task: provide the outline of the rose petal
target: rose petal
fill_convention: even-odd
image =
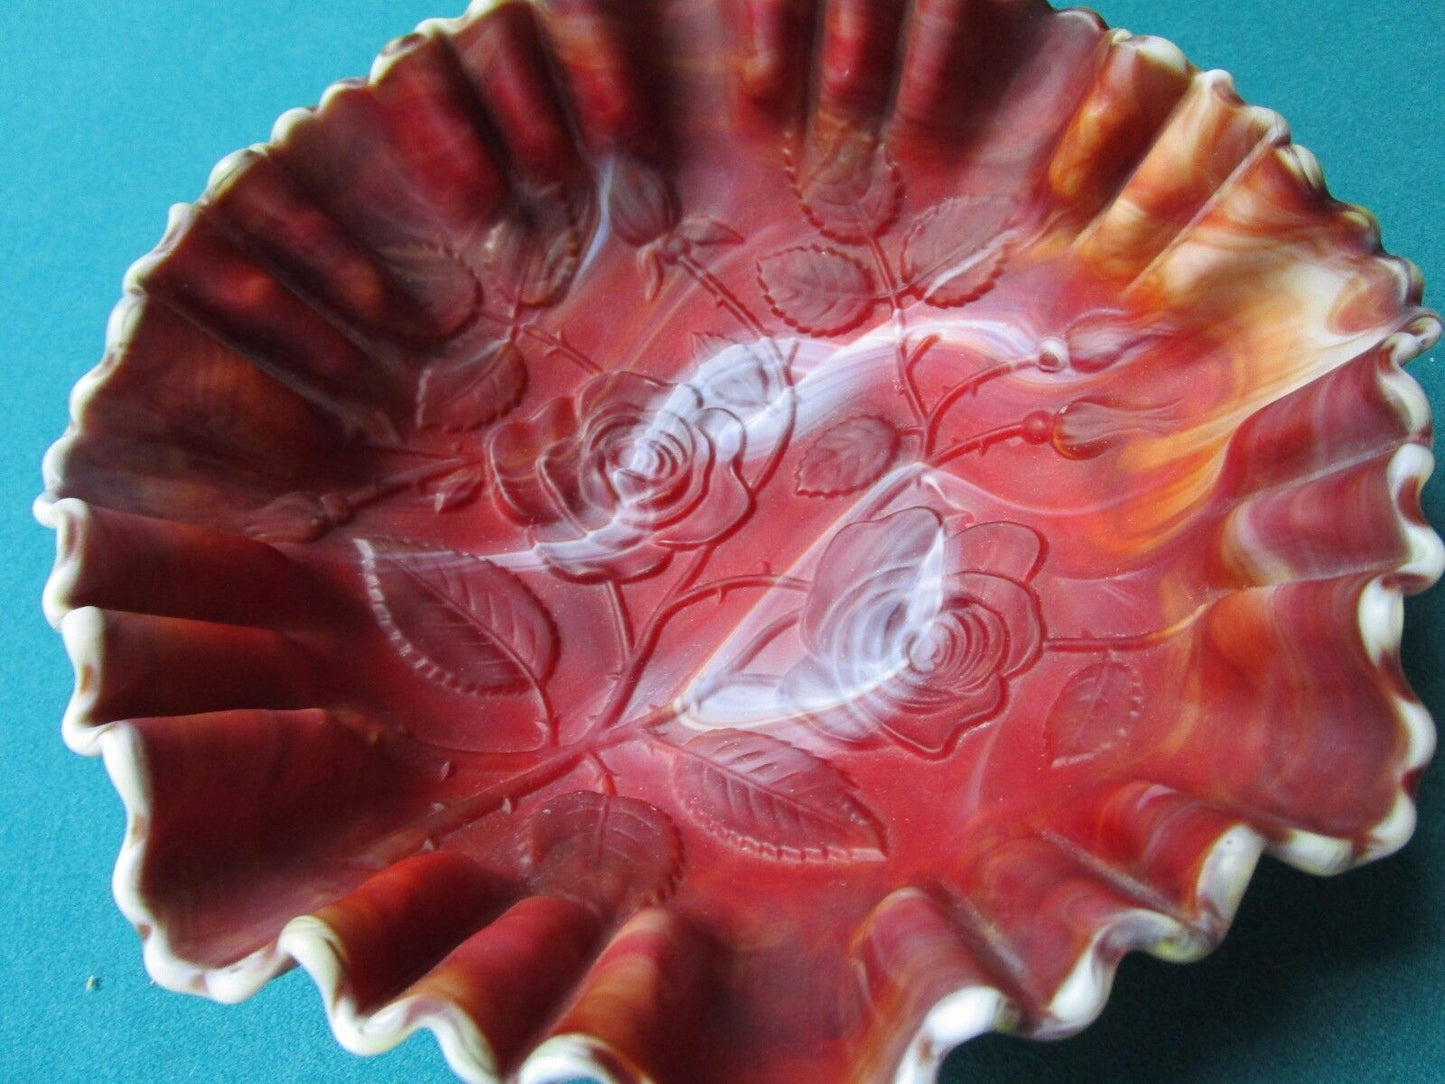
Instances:
[[[805,642],[814,647],[829,638],[827,628],[830,619],[839,620],[847,613],[847,607],[838,604],[863,582],[891,569],[917,569],[939,539],[942,529],[941,518],[929,508],[913,507],[892,514],[882,519],[850,524],[837,532],[820,559],[801,627]]]
[[[585,491],[583,482],[584,468],[581,446],[574,437],[547,446],[537,457],[536,473],[540,487],[545,491],[554,510],[552,524],[569,526],[575,533],[579,526],[591,526],[588,520],[596,505],[591,495]]]
[[[1002,672],[1010,644],[1014,638],[1001,615],[981,605],[969,604],[964,607],[951,607],[926,631],[943,633],[949,637],[950,652],[942,667],[923,669],[914,649],[919,641],[910,644],[907,667],[900,671],[895,681],[898,704],[928,709],[974,690]]]
[[[1034,529],[1010,522],[991,522],[968,527],[949,538],[948,567],[959,572],[975,571],[988,573],[1024,583],[1030,580],[1041,564],[1043,553],[1043,539]]]
[[[883,728],[899,743],[925,756],[935,757],[945,754],[958,736],[971,727],[982,724],[997,715],[1005,700],[1005,683],[1001,677],[995,677],[978,688],[951,701],[948,706],[933,712],[893,711],[884,719]]]
[[[623,371],[602,374],[590,380],[578,395],[579,410],[583,418],[593,418],[608,410],[623,408],[637,417],[659,408],[673,390],[674,386],[634,372]]]
[[[1005,677],[1016,673],[1032,662],[1040,652],[1042,640],[1042,621],[1037,600],[1029,590],[1011,580],[980,573],[963,573],[948,578],[948,594],[974,600],[999,616],[1008,632],[1008,648],[1001,672]]]
[[[745,457],[747,438],[747,428],[743,421],[728,409],[706,408],[699,412],[693,424],[704,434],[714,447],[720,459],[727,462],[740,461]]]
[[[571,400],[559,399],[550,402],[530,421],[512,422],[498,427],[489,444],[489,453],[502,510],[519,524],[526,526],[544,526],[564,520],[564,514],[540,473],[543,452],[561,441],[568,441],[578,426]]]
[[[648,536],[628,529],[621,525],[612,524],[598,531],[591,532],[579,538],[545,543],[540,548],[544,558],[552,569],[565,578],[586,583],[610,580],[622,582],[645,577],[660,572],[670,559],[670,552],[656,546]]]
[[[752,495],[734,469],[729,467],[712,471],[704,500],[694,514],[670,529],[656,540],[659,545],[674,548],[689,548],[709,543],[723,536],[750,514],[753,506]]]
[[[633,526],[658,533],[661,543],[674,537],[674,530],[704,506],[707,499],[710,476],[714,468],[714,454],[710,442],[681,419],[671,415],[657,415],[655,424],[645,439],[670,461],[671,467],[666,474],[650,478],[645,475],[630,482],[631,496],[619,510],[621,519]]]
[[[785,702],[796,711],[805,715],[810,725],[825,735],[850,744],[862,743],[878,738],[878,728],[874,719],[857,709],[851,700],[840,695],[840,683],[836,674],[814,658],[807,658],[795,665],[783,678],[782,695]]]
[[[846,657],[859,666],[892,667],[901,656],[904,632],[917,624],[918,618],[909,616],[910,605],[917,606],[918,566],[904,565],[874,570],[873,575],[859,574],[841,592],[826,600],[810,596],[808,606],[819,615],[814,627],[803,627],[804,641],[813,653],[826,657]],[[942,597],[935,592],[934,605],[941,605]]]

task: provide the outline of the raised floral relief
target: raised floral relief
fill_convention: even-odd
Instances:
[[[707,216],[692,216],[681,220],[677,196],[669,181],[658,171],[640,160],[622,155],[613,162],[608,181],[608,223],[622,241],[637,249],[636,262],[643,279],[643,300],[654,300],[661,288],[666,269],[669,265],[696,266],[693,262],[707,248],[743,243],[743,237],[731,228]]]
[[[873,311],[877,303],[877,289],[868,268],[858,258],[830,247],[811,245],[778,251],[759,262],[759,281],[772,312],[792,327],[805,333],[825,336],[839,334],[856,329]]]
[[[693,332],[691,364],[672,381],[590,356],[535,314],[484,349],[431,365],[420,375],[416,430],[467,436],[412,472],[348,496],[290,497],[303,541],[416,487],[439,513],[466,506],[483,491],[526,545],[477,554],[357,533],[372,607],[393,648],[422,675],[464,695],[528,697],[545,746],[539,779],[589,764],[609,796],[625,785],[614,762],[633,745],[669,760],[679,814],[726,844],[770,861],[873,861],[887,856],[887,833],[867,797],[829,757],[848,749],[887,744],[925,760],[946,756],[964,735],[999,717],[1048,644],[1035,578],[1045,553],[1038,531],[1015,522],[980,522],[965,508],[902,497],[947,464],[1010,440],[1054,444],[1062,456],[1091,458],[1122,433],[1168,415],[1080,403],[949,443],[949,415],[1000,371],[988,362],[926,399],[916,371],[939,337],[907,333],[908,298],[951,309],[978,298],[1003,270],[1007,209],[997,201],[950,199],[904,217],[904,174],[877,149],[863,175],[833,159],[791,176],[802,215],[829,241],[765,253],[756,263],[760,296],[782,327],[773,327],[703,261],[708,245],[742,243],[741,235],[712,218],[683,218],[673,183],[639,160],[620,160],[612,171],[605,218],[619,241],[638,250],[639,290],[652,297],[671,267],[712,295],[736,328]],[[823,521],[814,549],[768,550],[754,573],[708,576],[735,534],[745,546],[758,504],[779,488],[778,467],[792,458],[792,494],[806,500],[880,502],[889,510]],[[589,722],[560,717],[550,686],[572,638],[553,613],[577,612],[565,592],[603,592],[615,657]],[[520,311],[551,305],[567,286],[576,216],[524,214],[518,230],[493,229],[487,252],[507,251],[523,278],[504,293]],[[851,414],[824,366],[797,367],[799,355],[853,331],[881,305],[890,310],[886,348],[852,364],[850,380],[868,387],[870,367],[895,384],[896,412]],[[652,670],[676,670],[669,635],[701,605],[728,605],[731,595],[751,595],[752,623],[766,626],[742,651],[675,673],[673,689],[658,688]],[[530,387],[523,341],[551,350],[581,373],[574,390],[517,411]],[[606,831],[597,837],[596,863],[622,862]],[[897,230],[896,256],[884,251],[883,236]]]
[[[577,580],[632,579],[660,572],[676,551],[694,549],[721,538],[750,514],[751,499],[740,472],[746,449],[746,429],[732,411],[709,407],[698,390],[685,384],[669,389],[657,381],[631,373],[601,375],[584,386],[576,398],[552,400],[529,422],[513,422],[498,430],[490,443],[490,457],[504,509],[521,525],[535,530],[547,562],[560,574]]]
[[[809,222],[828,238],[847,243],[866,243],[884,234],[896,223],[904,201],[905,181],[899,166],[877,140],[843,128],[829,137],[812,140],[805,168],[797,169],[790,155],[787,161],[789,177],[800,205]]]
[[[983,296],[1002,272],[1006,262],[1009,221],[1015,213],[1012,201],[1000,198],[976,199],[951,198],[938,203],[917,219],[905,240],[901,263],[902,274],[911,290],[931,305],[946,308],[962,306]]]
[[[1041,540],[1034,531],[1016,524],[1000,523],[969,527],[945,522],[929,508],[911,508],[884,518],[849,525],[836,533],[820,561],[800,626],[809,656],[784,677],[784,696],[828,735],[847,742],[871,742],[882,736],[925,755],[942,755],[960,733],[998,716],[1010,684],[1037,660],[1043,639],[1039,603],[1028,584],[1041,560]]]
[[[574,390],[507,418],[527,391],[526,358],[509,340],[422,373],[417,427],[480,432],[484,454],[460,451],[421,471],[436,510],[449,510],[488,490],[499,513],[528,540],[527,547],[473,555],[374,538],[360,540],[372,605],[394,648],[426,677],[470,695],[530,695],[548,748],[542,779],[589,763],[609,796],[626,784],[612,764],[633,745],[669,760],[680,815],[726,844],[771,861],[871,861],[887,856],[887,834],[867,798],[829,758],[844,750],[888,745],[925,760],[946,757],[966,734],[1002,717],[1014,692],[1050,646],[1035,578],[1046,556],[1039,532],[1018,522],[988,522],[934,497],[944,466],[1012,440],[1048,447],[1065,459],[1095,459],[1133,432],[1157,432],[1174,418],[1169,405],[1134,408],[1085,398],[950,442],[951,418],[990,381],[1030,361],[980,362],[940,393],[924,394],[916,372],[939,338],[907,332],[909,298],[939,308],[961,308],[987,291],[1004,268],[1010,208],[1000,200],[948,199],[905,218],[903,173],[879,150],[864,175],[825,162],[807,181],[790,171],[803,215],[829,241],[768,252],[756,261],[759,294],[782,328],[770,327],[742,294],[709,271],[701,254],[708,244],[741,244],[742,236],[716,220],[682,218],[673,184],[639,160],[618,161],[611,176],[606,218],[617,239],[638,250],[639,290],[653,297],[672,267],[712,295],[737,328],[694,332],[692,364],[671,381],[564,347],[583,379]],[[590,722],[563,724],[548,687],[569,639],[537,592],[568,612],[556,582],[575,592],[604,591],[616,658]],[[845,499],[887,510],[826,520],[812,550],[771,551],[755,573],[707,576],[734,534],[748,539],[758,503],[771,498],[780,464],[792,457],[793,495],[820,502]],[[870,367],[894,382],[895,416],[849,412],[823,367],[796,368],[798,356],[857,329],[881,304],[890,309],[884,347],[854,364],[848,379],[868,387]],[[1053,713],[1072,757],[1094,723],[1136,709],[1140,695],[1121,663],[1103,662],[1077,673]],[[726,604],[731,594],[752,595],[749,641],[677,672],[669,634],[699,606]],[[1154,644],[1085,637],[1060,642],[1061,651],[1141,650]],[[1030,362],[1045,374],[1063,370],[1068,347],[1043,345]],[[566,344],[561,334],[533,321],[529,342]],[[668,583],[641,612],[633,589]],[[407,479],[372,491],[383,501],[405,493]],[[652,670],[673,670],[673,688],[657,687]],[[882,236],[897,230],[897,255],[886,253]],[[1117,740],[1100,734],[1100,755]]]
[[[531,691],[545,701],[543,690],[551,676],[559,647],[552,617],[519,578],[485,559],[401,542],[359,539],[356,543],[363,559],[369,595],[376,615],[397,651],[429,678],[469,693],[523,693]]]
[[[1111,659],[1087,667],[1074,675],[1060,692],[1047,717],[1046,725],[1052,762],[1056,766],[1086,763],[1107,754],[1127,742],[1129,730],[1137,720],[1144,707],[1143,681],[1137,669],[1125,662]]]
[[[416,424],[420,427],[437,426],[442,428],[477,429],[508,413],[521,401],[527,386],[526,361],[520,350],[512,343],[505,341],[491,345],[480,357],[465,357],[447,365],[430,367],[424,372],[418,394]]]
[[[531,818],[525,857],[530,879],[539,891],[578,898],[588,905],[599,905],[609,911],[628,913],[665,899],[674,888],[682,867],[682,849],[677,830],[666,813],[638,799],[576,790],[551,799],[537,809]]]
[[[255,537],[312,542],[376,506],[419,492],[437,513],[467,507],[484,491],[522,544],[474,553],[356,532],[370,604],[392,648],[423,677],[467,696],[526,698],[542,741],[536,772],[543,785],[588,765],[608,801],[583,808],[585,791],[568,799],[566,820],[597,817],[593,862],[627,864],[617,826],[666,816],[611,799],[626,783],[613,764],[635,746],[669,761],[679,815],[726,844],[772,862],[872,862],[888,855],[887,830],[833,756],[883,744],[928,761],[948,756],[965,735],[1002,718],[1015,691],[1051,646],[1036,578],[1046,556],[1039,531],[1011,520],[980,522],[968,506],[937,499],[959,461],[1010,441],[1048,448],[1063,459],[1096,459],[1132,433],[1164,432],[1174,417],[1172,404],[1131,407],[1085,397],[962,437],[956,419],[989,382],[1027,365],[1054,375],[1068,365],[1064,342],[1007,360],[981,357],[943,389],[926,391],[918,373],[939,345],[938,333],[913,335],[907,325],[916,305],[958,310],[984,295],[1003,272],[1015,229],[1006,200],[949,198],[905,215],[906,177],[883,149],[837,145],[802,168],[784,160],[801,216],[823,240],[765,252],[755,260],[758,295],[776,324],[706,265],[709,248],[745,244],[741,234],[710,216],[684,217],[674,183],[640,159],[619,158],[609,173],[604,219],[616,240],[636,251],[637,290],[653,299],[670,269],[695,283],[736,326],[692,333],[692,362],[673,380],[647,373],[642,355],[620,364],[576,347],[544,315],[568,290],[587,215],[554,193],[517,208],[516,224],[492,229],[477,280],[512,303],[513,313],[483,315],[507,335],[425,367],[418,382],[415,434],[437,434],[419,467],[349,494],[287,495],[251,526]],[[1121,663],[1106,661],[1077,672],[1054,710],[1060,764],[1080,756],[1095,719],[1136,711],[1141,693]],[[587,597],[595,597],[614,633],[594,706],[568,720],[550,687],[573,639],[564,620]],[[730,548],[752,547],[757,507],[780,496],[855,509],[820,521],[819,534],[759,553],[756,570],[709,575]],[[701,607],[730,605],[733,595],[753,597],[739,631],[681,667],[669,637]],[[570,393],[534,401],[525,344],[547,351],[579,375]],[[1062,652],[1148,651],[1157,641],[1079,636],[1056,642]],[[850,396],[883,380],[895,404],[887,412],[852,413]],[[439,817],[451,827],[473,816],[467,803]],[[873,331],[862,327],[881,307],[887,316]],[[791,458],[791,488],[777,477]],[[1118,741],[1101,733],[1100,755]]]
[[[763,733],[722,729],[695,736],[676,749],[674,786],[687,812],[707,830],[735,846],[765,858],[796,861],[877,860],[885,856],[882,830],[873,814],[857,799],[852,785],[839,769],[814,755]]]
[[[867,415],[838,422],[820,435],[802,458],[796,471],[796,492],[801,496],[834,497],[857,491],[877,481],[895,460],[900,444],[899,434],[888,421]]]
[[[966,20],[892,4],[820,7],[816,50],[795,4],[751,3],[733,28],[714,5],[661,2],[654,49],[622,44],[612,4],[482,4],[397,43],[372,74],[286,121],[273,143],[241,156],[132,277],[106,362],[77,398],[77,424],[49,460],[42,512],[62,528],[61,562],[46,601],[82,674],[64,731],[74,747],[106,754],[133,814],[116,889],[165,984],[233,999],[296,959],[318,976],[341,1041],[370,1052],[428,1025],[467,1080],[824,1083],[928,1079],[948,1045],[997,1024],[1062,1035],[1097,1013],[1117,954],[1138,946],[1187,957],[1217,942],[1260,847],[1326,870],[1398,845],[1430,736],[1392,663],[1398,595],[1433,581],[1445,559],[1418,516],[1418,481],[1428,469],[1426,412],[1399,366],[1439,330],[1360,216],[1331,201],[1280,125],[1156,40],[1107,34],[1089,14],[969,4]],[[934,31],[965,26],[972,53],[960,80]]]
[[[565,194],[554,187],[523,195],[513,212],[502,217],[491,229],[481,259],[481,276],[490,288],[518,310],[545,309],[558,303],[568,291],[579,267],[586,223],[591,215],[590,193],[581,196]]]

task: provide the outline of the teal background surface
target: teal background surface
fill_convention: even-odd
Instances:
[[[0,8],[0,242],[0,395],[5,403],[0,455],[0,611],[6,620],[0,646],[0,1082],[29,1082],[440,1082],[452,1079],[429,1037],[417,1037],[382,1059],[359,1060],[334,1045],[310,981],[292,972],[242,1006],[222,1007],[155,988],[145,974],[136,938],[109,898],[109,873],[123,830],[122,810],[100,764],[67,753],[57,733],[72,678],[60,643],[40,615],[39,595],[52,558],[52,538],[29,518],[43,451],[64,427],[67,391],[97,360],[124,269],[158,241],[168,205],[196,197],[216,159],[265,136],[284,109],[314,102],[329,81],[365,72],[377,48],[427,16],[455,14],[462,0],[356,0],[348,5],[265,0],[7,0]],[[1399,856],[1325,882],[1265,862],[1225,945],[1204,963],[1179,968],[1138,957],[1126,961],[1105,1016],[1082,1037],[1048,1045],[990,1036],[950,1060],[944,1084],[1013,1082],[1400,1082],[1445,1080],[1445,762],[1425,775],[1417,836]],[[1205,4],[1101,0],[1096,6],[1110,23],[1174,39],[1198,65],[1232,70],[1245,97],[1286,115],[1298,141],[1317,152],[1336,195],[1369,208],[1383,221],[1386,247],[1419,263],[1428,282],[1445,285],[1445,2],[1361,4],[1358,0],[1220,0]],[[1436,589],[1408,606],[1406,668],[1433,713],[1445,717],[1445,592]],[[1445,378],[1437,355],[1412,366],[1440,412]],[[1445,524],[1445,483],[1426,491],[1431,521]]]

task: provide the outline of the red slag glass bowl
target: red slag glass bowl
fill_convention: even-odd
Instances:
[[[371,74],[282,119],[271,143],[233,155],[129,277],[103,362],[76,390],[73,426],[49,456],[39,518],[59,531],[59,560],[45,600],[78,671],[65,739],[106,762],[130,814],[115,887],[158,983],[231,1001],[297,961],[314,975],[341,1043],[374,1053],[427,1026],[464,1080],[681,1084],[929,1081],[949,1048],[990,1028],[1056,1037],[1098,1013],[1123,952],[1197,958],[1222,937],[1261,849],[1309,870],[1333,871],[1401,846],[1434,731],[1398,668],[1402,597],[1439,577],[1443,552],[1417,501],[1431,462],[1425,397],[1399,367],[1438,337],[1411,266],[1383,254],[1370,216],[1334,201],[1278,115],[1242,103],[1224,74],[1194,70],[1174,47],[1035,0],[831,0],[819,8],[789,0],[484,2],[394,43]]]

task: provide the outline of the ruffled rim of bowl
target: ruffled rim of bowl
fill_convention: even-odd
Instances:
[[[1424,518],[1411,512],[1435,465],[1428,441],[1431,409],[1421,387],[1401,366],[1433,348],[1442,333],[1439,317],[1424,311],[1383,345],[1394,371],[1383,378],[1415,437],[1398,447],[1386,472],[1398,528],[1409,541],[1409,559],[1371,580],[1360,595],[1355,632],[1388,695],[1405,742],[1397,767],[1394,806],[1370,832],[1368,846],[1292,828],[1268,836],[1240,821],[1228,827],[1204,853],[1194,895],[1219,917],[1217,928],[1205,936],[1168,915],[1145,908],[1127,912],[1099,928],[1042,1011],[1024,1012],[1004,990],[985,984],[962,986],[934,1002],[906,1042],[892,1084],[932,1084],[947,1055],[966,1041],[996,1030],[1041,1038],[1061,1038],[1086,1028],[1104,1010],[1121,955],[1138,950],[1175,963],[1197,960],[1212,950],[1227,931],[1262,853],[1272,855],[1305,872],[1330,876],[1397,851],[1411,836],[1416,820],[1411,780],[1429,761],[1436,745],[1436,728],[1426,707],[1387,671],[1398,658],[1404,623],[1404,597],[1437,581],[1445,571],[1445,545]],[[247,999],[271,979],[298,964],[307,971],[321,996],[331,1029],[342,1047],[359,1054],[383,1053],[423,1027],[433,1032],[450,1067],[470,1084],[502,1084],[487,1038],[456,1004],[438,1000],[411,1013],[402,999],[374,1014],[359,1014],[346,1004],[346,966],[338,953],[335,931],[310,913],[291,920],[274,942],[224,967],[206,968],[183,960],[147,902],[140,883],[152,798],[142,741],[125,721],[92,726],[79,722],[97,686],[104,629],[102,614],[89,606],[67,610],[62,600],[79,572],[69,539],[90,506],[73,498],[58,500],[49,491],[35,500],[35,518],[57,532],[57,560],[44,592],[44,613],[62,635],[77,681],[62,728],[66,744],[77,753],[101,757],[125,808],[126,832],[114,870],[113,890],[118,906],[142,937],[146,970],[164,988],[230,1003]],[[520,1084],[554,1084],[585,1077],[606,1084],[647,1084],[648,1077],[607,1044],[588,1035],[555,1035],[534,1049],[514,1075]],[[108,322],[107,351],[124,341],[140,295],[139,278],[165,254],[183,204],[176,207],[160,244],[128,269],[124,295]],[[54,490],[79,417],[105,380],[104,361],[78,381],[70,399],[71,428],[47,453],[43,469],[47,490]],[[1276,115],[1299,187],[1315,201],[1333,202],[1313,154],[1289,142],[1284,120]],[[286,141],[290,127],[313,110],[295,109],[277,119],[270,142],[230,154],[213,169],[206,191],[213,191],[233,170],[240,155]],[[508,1],[477,0],[461,16],[423,20],[413,34],[449,32]],[[1423,285],[1416,265],[1380,250],[1373,256],[1404,278],[1408,296],[1418,299]],[[1338,213],[1357,217],[1379,236],[1374,217],[1363,207],[1338,204]],[[1094,17],[1117,44],[1133,37],[1085,9],[1068,8]],[[368,81],[380,79],[398,56],[383,52],[373,64]],[[316,110],[350,85],[339,81],[324,91]],[[1200,73],[1233,85],[1227,72]]]

